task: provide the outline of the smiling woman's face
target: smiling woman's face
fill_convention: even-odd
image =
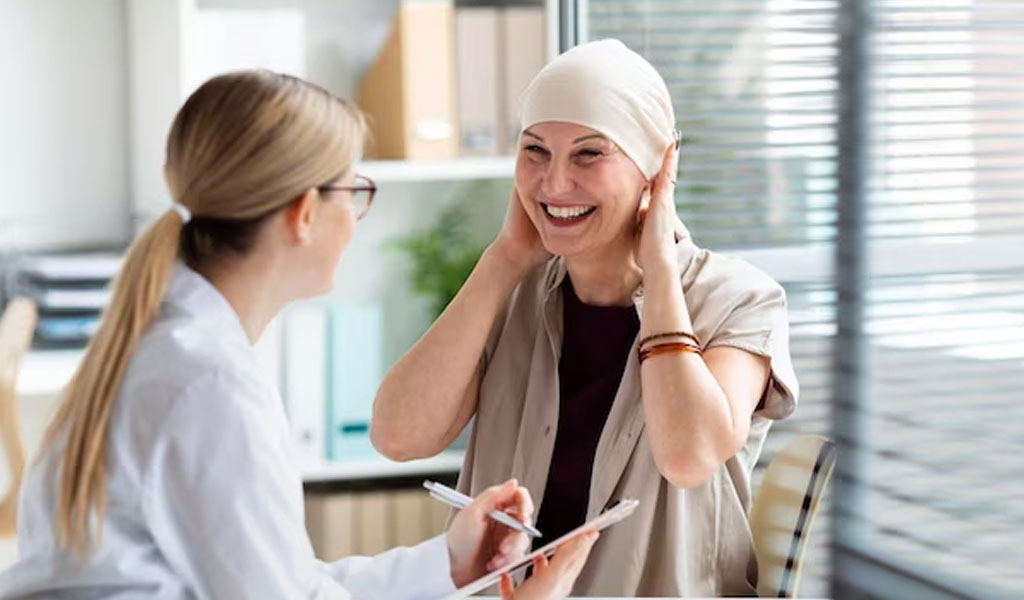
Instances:
[[[520,137],[516,163],[515,180],[520,199],[547,250],[553,254],[567,257],[602,253],[613,245],[630,243],[635,229],[639,202],[647,182],[639,168],[609,139],[589,127],[569,123],[552,121],[534,124],[526,129]]]

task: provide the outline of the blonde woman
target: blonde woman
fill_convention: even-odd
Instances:
[[[485,518],[490,509],[506,510],[528,521],[533,508],[528,492],[513,481],[490,487],[454,519],[447,533],[413,548],[396,549],[372,558],[351,558],[328,564],[316,561],[304,528],[301,478],[293,465],[282,403],[260,369],[252,347],[267,324],[289,301],[329,291],[338,260],[375,193],[373,183],[352,172],[362,144],[363,126],[359,111],[302,80],[266,72],[242,72],[213,78],[193,93],[176,116],[168,138],[165,177],[175,204],[129,248],[106,315],[66,393],[23,490],[19,526],[20,562],[0,576],[0,598],[435,598],[524,552],[526,538]],[[572,541],[542,570],[543,582],[513,590],[506,580],[503,595],[525,598],[564,594],[579,571],[596,533]]]

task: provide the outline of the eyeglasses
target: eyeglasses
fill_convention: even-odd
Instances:
[[[351,200],[353,209],[356,215],[357,220],[362,218],[368,211],[378,187],[373,180],[363,175],[355,174],[353,185],[348,186],[330,185],[323,185],[316,188],[319,192],[336,191],[347,191],[351,193]]]

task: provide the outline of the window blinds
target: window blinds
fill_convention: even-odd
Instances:
[[[1024,2],[1001,0],[879,0],[845,3],[832,0],[728,0],[713,4],[691,0],[628,2],[592,0],[577,3],[583,39],[618,38],[652,62],[669,84],[684,141],[677,197],[679,212],[700,245],[746,258],[784,283],[789,299],[794,360],[803,388],[797,415],[774,428],[761,463],[796,433],[818,432],[841,436],[845,454],[856,457],[840,476],[856,502],[843,504],[842,517],[854,543],[876,559],[948,578],[963,589],[993,588],[1001,595],[1024,593],[1024,552],[1017,529],[1024,520],[1024,342]],[[806,596],[828,594],[828,523],[817,523],[800,591]],[[853,329],[837,325],[837,284],[853,278],[858,319]],[[839,41],[852,10],[862,10],[864,53]],[[845,260],[835,260],[840,205],[856,194],[844,217],[862,225],[845,232]],[[839,174],[842,166],[856,165],[864,179],[839,195]],[[837,407],[835,386],[857,381],[856,402]],[[861,349],[864,360],[836,362],[835,350]],[[864,83],[863,95],[851,94],[850,76]],[[853,124],[855,134],[841,144],[839,134]],[[853,365],[854,373],[841,373],[836,365]]]

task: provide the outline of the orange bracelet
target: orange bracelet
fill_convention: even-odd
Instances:
[[[670,353],[692,353],[702,355],[700,348],[693,344],[688,342],[670,342],[655,345],[638,351],[638,358],[641,365],[648,357]]]

